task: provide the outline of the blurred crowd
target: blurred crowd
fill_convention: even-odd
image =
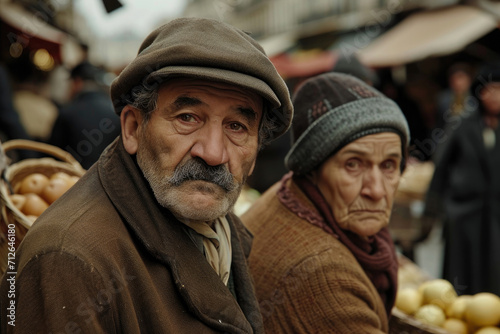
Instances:
[[[74,67],[68,68],[60,65],[48,71],[37,68],[31,61],[27,51],[20,57],[8,63],[4,62],[0,63],[0,140],[4,142],[11,139],[26,139],[51,144],[71,153],[84,168],[88,169],[99,157],[102,152],[120,133],[120,119],[115,113],[109,95],[109,85],[113,74],[107,70],[84,59]],[[13,162],[27,158],[41,157],[42,153],[20,151],[10,153]]]

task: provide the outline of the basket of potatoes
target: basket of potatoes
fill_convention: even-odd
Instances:
[[[39,215],[72,186],[85,172],[76,159],[69,153],[57,147],[43,143],[27,140],[16,139],[8,141],[2,144],[0,154],[5,162],[7,153],[12,150],[29,150],[39,152],[51,156],[35,159],[26,159],[12,164],[4,163],[0,185],[0,226],[1,230],[0,239],[0,273],[4,272],[6,267],[9,244],[7,237],[15,228],[15,249]]]
[[[397,293],[396,301],[391,320],[391,333],[406,333],[457,334],[500,334],[500,296],[487,292],[483,292],[472,295],[458,295],[452,283],[443,279],[429,279],[419,283],[404,281],[399,281],[400,287]]]

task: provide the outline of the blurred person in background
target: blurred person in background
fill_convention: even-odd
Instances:
[[[19,116],[13,106],[11,85],[8,73],[5,68],[4,64],[0,63],[0,140],[5,141],[11,139],[16,139],[20,138],[24,139],[28,139],[29,137],[26,132],[20,121]]]
[[[254,279],[265,328],[267,333],[388,333],[388,321],[396,296],[398,263],[395,248],[387,227],[390,218],[393,201],[405,162],[409,133],[407,121],[397,104],[364,82],[350,75],[335,73],[325,73],[307,80],[295,92],[293,100],[295,112],[292,128],[292,147],[286,157],[285,163],[290,172],[261,196],[241,218],[255,237],[249,259],[250,269]]]
[[[455,116],[453,123],[456,127],[455,131],[448,132],[435,161],[435,171],[427,193],[426,206],[426,215],[442,218],[445,247],[443,270],[443,277],[454,284],[458,294],[473,294],[481,292],[489,292],[500,295],[500,243],[500,176],[500,129],[499,125],[500,111],[500,62],[486,65],[479,70],[471,87],[471,92],[477,100],[477,110],[462,117]]]
[[[73,68],[70,73],[70,101],[61,108],[53,127],[49,143],[69,152],[79,161],[83,168],[88,169],[96,162],[103,151],[120,133],[120,119],[115,113],[104,80],[105,71],[93,65],[86,60]]]
[[[435,128],[446,129],[449,125],[449,120],[455,116],[461,115],[470,105],[468,99],[471,97],[470,90],[472,82],[472,70],[469,64],[463,63],[455,63],[447,70],[448,87],[441,92],[438,96],[438,101]]]
[[[379,73],[381,83],[379,88],[382,93],[397,103],[401,110],[402,110],[409,125],[411,136],[409,147],[410,154],[409,159],[416,161],[425,161],[430,160],[432,155],[430,152],[423,150],[421,146],[430,136],[430,131],[423,117],[421,108],[418,102],[408,94],[407,86],[403,84],[399,84],[394,80],[390,71],[382,70]]]
[[[30,58],[29,52],[25,51],[20,57],[15,59],[8,64],[8,69],[12,79],[13,100],[14,109],[18,112],[20,121],[30,138],[37,141],[46,142],[49,140],[53,126],[58,114],[58,110],[57,106],[51,98],[49,93],[50,89],[49,80],[51,72],[42,70],[36,67]]]
[[[31,139],[24,128],[21,122],[18,114],[13,105],[11,84],[9,75],[3,63],[0,63],[0,143],[13,139]],[[10,155],[10,158],[14,160],[10,163],[27,158],[32,158],[37,157],[37,155],[25,150],[19,150],[16,156]]]
[[[107,147],[99,159],[80,180],[37,219],[16,251],[15,300],[8,297],[10,275],[6,274],[0,286],[1,332],[36,333],[80,332],[85,333],[221,333],[264,334],[262,321],[246,259],[250,251],[252,237],[232,209],[248,176],[252,172],[259,147],[282,135],[290,126],[293,110],[287,87],[260,45],[243,31],[217,20],[197,18],[180,18],[171,21],[149,34],[143,42],[136,57],[113,82],[110,90],[115,112],[121,116],[121,135]],[[15,327],[9,327],[7,306],[15,302]]]

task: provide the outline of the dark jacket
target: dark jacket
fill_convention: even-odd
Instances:
[[[5,275],[0,286],[1,332],[32,333],[176,333],[262,333],[262,320],[259,312],[245,258],[250,249],[251,236],[234,214],[227,215],[232,233],[231,237],[233,256],[231,272],[233,294],[223,283],[185,231],[186,227],[174,218],[172,214],[158,205],[148,185],[133,159],[125,150],[120,137],[103,154],[99,161],[82,178],[79,182],[48,209],[35,223],[26,236],[17,253],[17,275],[15,281],[15,328],[6,322],[10,300],[8,296],[10,274]]]
[[[427,195],[426,211],[428,215],[445,217],[444,229],[445,245],[444,267],[443,276],[452,283],[460,294],[472,294],[485,291],[500,294],[500,242],[500,176],[500,129],[496,130],[496,145],[491,150],[485,147],[483,137],[484,126],[480,114],[476,112],[465,118],[454,117],[452,126],[454,130],[448,133],[445,141],[436,155],[435,170]]]
[[[106,92],[95,89],[80,92],[70,103],[62,107],[53,127],[51,137],[48,142],[69,152],[79,161],[83,168],[87,169],[98,160],[100,155],[103,151],[120,133],[120,119],[115,113],[111,102],[109,96]]]
[[[31,139],[21,122],[19,115],[14,106],[11,86],[7,70],[4,65],[0,62],[0,141],[4,142],[13,139]],[[16,157],[11,155],[15,163],[15,161],[28,158],[37,158],[38,154],[35,152],[24,150],[19,150]]]

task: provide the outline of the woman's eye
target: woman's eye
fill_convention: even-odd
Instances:
[[[348,160],[346,163],[346,167],[349,169],[355,169],[359,167],[360,166],[360,162],[358,160],[352,159],[353,160]]]
[[[385,170],[395,170],[396,168],[396,163],[393,161],[390,160],[388,161],[383,162],[382,167]]]

